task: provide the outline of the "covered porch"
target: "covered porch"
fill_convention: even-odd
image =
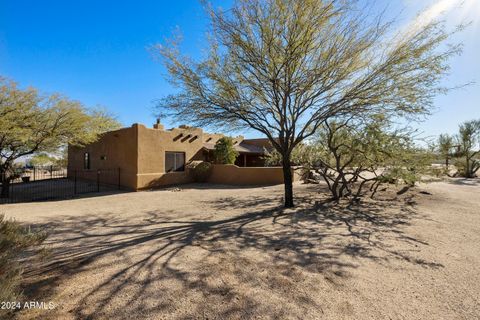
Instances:
[[[265,154],[265,150],[258,146],[242,143],[234,145],[235,150],[239,153],[236,159],[234,164],[239,167],[265,167],[265,162],[264,158]],[[204,161],[214,162],[215,159],[214,154],[215,145],[211,143],[205,143],[203,148],[204,156]]]

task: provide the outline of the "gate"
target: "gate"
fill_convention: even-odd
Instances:
[[[25,202],[63,199],[72,198],[78,195],[89,193],[96,193],[116,190],[120,189],[120,169],[80,170],[73,170],[67,171],[67,169],[54,166],[44,166],[40,167],[20,168],[9,174],[10,183],[3,184],[0,182],[0,203],[8,203]],[[0,181],[4,181],[7,176],[5,173]]]

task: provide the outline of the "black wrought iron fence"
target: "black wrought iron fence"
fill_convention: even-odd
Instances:
[[[109,191],[111,190],[120,189],[120,169],[80,170],[66,170],[68,169],[52,166],[20,168],[8,173],[2,173],[0,176],[0,203],[9,203],[50,200],[70,198],[80,194]]]

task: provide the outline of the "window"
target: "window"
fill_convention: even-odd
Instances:
[[[165,155],[165,172],[177,172],[184,171],[185,169],[185,153],[183,152],[166,152]]]
[[[87,151],[84,155],[84,168],[85,170],[89,170],[90,168],[90,155]]]

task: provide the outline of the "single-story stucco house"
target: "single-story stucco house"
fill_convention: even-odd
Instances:
[[[132,126],[105,133],[96,142],[83,147],[69,146],[68,153],[68,170],[69,178],[87,172],[118,169],[118,175],[110,182],[131,190],[140,190],[160,186],[187,183],[194,181],[186,166],[190,161],[212,161],[215,143],[225,135],[216,133],[206,133],[200,128],[184,126],[165,130],[161,124],[157,122],[152,128],[148,128],[141,124],[133,124]],[[281,168],[273,167],[264,167],[264,158],[265,152],[272,147],[267,139],[247,139],[240,136],[233,138],[234,146],[239,154],[234,165],[215,165],[208,182],[243,185],[262,185],[283,183],[283,176]]]

